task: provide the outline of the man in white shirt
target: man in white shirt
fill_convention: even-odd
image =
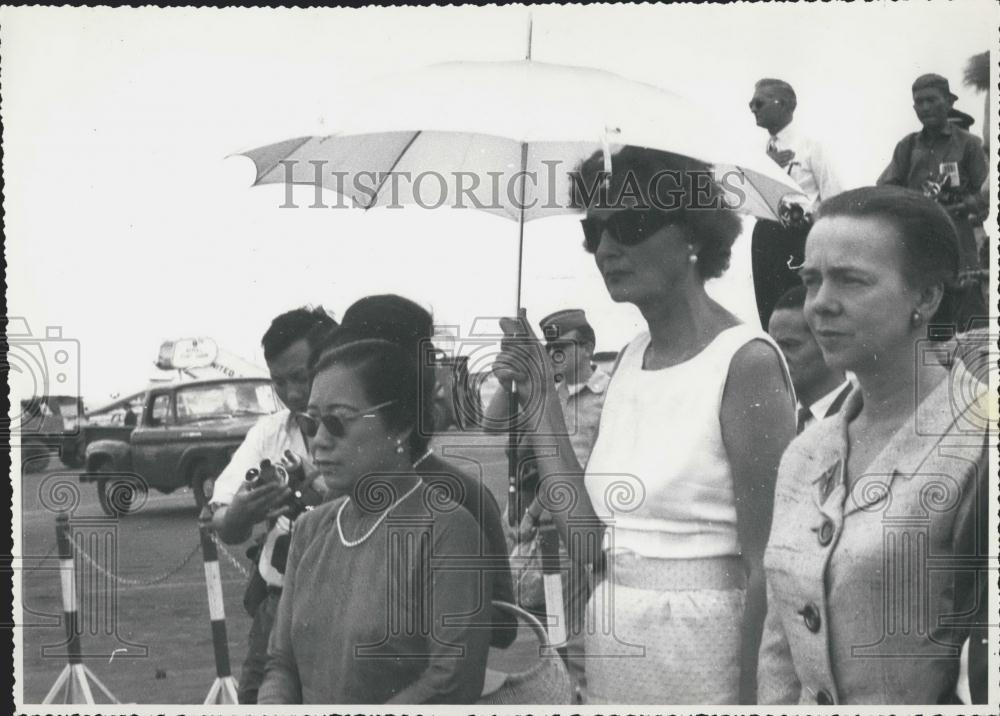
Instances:
[[[794,90],[787,82],[777,79],[761,79],[756,83],[753,97],[749,104],[758,126],[768,130],[769,136],[764,148],[769,157],[784,169],[810,199],[811,206],[806,208],[814,211],[820,203],[843,190],[832,164],[820,143],[800,132],[792,121],[797,102]],[[758,220],[753,232],[751,255],[755,293],[762,327],[767,329],[769,316],[776,300],[788,289],[799,283],[797,274],[788,268],[789,264],[796,266],[802,262],[807,227],[784,227],[778,222]]]
[[[233,545],[248,540],[256,523],[267,522],[267,534],[258,552],[256,573],[252,576],[244,602],[253,619],[248,641],[248,652],[240,675],[238,696],[241,704],[254,704],[263,678],[267,657],[267,647],[282,586],[284,561],[281,555],[287,549],[288,519],[282,519],[283,504],[290,495],[289,487],[271,482],[250,491],[244,479],[249,468],[259,468],[263,459],[279,465],[288,450],[305,462],[307,475],[311,473],[306,442],[294,416],[307,409],[310,387],[309,359],[312,351],[337,325],[322,307],[308,308],[303,307],[285,313],[275,318],[262,338],[265,359],[275,392],[285,407],[274,414],[262,417],[249,432],[215,483],[211,503],[213,510],[213,525],[222,541]]]
[[[768,332],[778,345],[786,359],[797,398],[797,433],[801,433],[808,425],[838,412],[852,387],[842,371],[831,369],[825,362],[820,348],[806,322],[803,312],[806,289],[800,285],[789,290],[778,299],[770,316]]]

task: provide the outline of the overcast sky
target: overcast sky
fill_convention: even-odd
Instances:
[[[294,136],[327,132],[351,87],[379,75],[444,61],[519,59],[524,56],[528,9],[507,7],[492,9],[259,10],[8,8],[0,9],[8,313],[26,318],[36,336],[52,325],[79,342],[81,390],[90,403],[143,387],[163,339],[204,335],[251,360],[263,362],[258,339],[273,315],[305,302],[322,303],[339,316],[350,302],[366,293],[400,292],[432,308],[439,323],[455,325],[467,335],[474,317],[508,314],[514,303],[516,223],[472,211],[407,209],[369,211],[281,209],[282,186],[251,187],[252,164],[234,153]],[[919,127],[911,109],[910,82],[925,71],[944,74],[981,135],[984,98],[961,85],[965,60],[995,43],[996,4],[987,0],[950,3],[808,4],[740,4],[721,6],[533,7],[535,60],[597,67],[675,90],[737,125],[754,124],[746,105],[758,77],[778,76],[794,84],[800,100],[795,122],[830,146],[848,186],[873,183],[902,135]],[[592,315],[600,349],[619,349],[641,326],[637,311],[610,303],[571,216],[534,221],[526,229],[524,302],[533,321],[559,307],[582,306]],[[754,319],[747,241],[740,238],[729,274],[710,288],[726,305],[749,321]]]

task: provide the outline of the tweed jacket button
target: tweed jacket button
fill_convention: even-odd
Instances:
[[[834,531],[834,527],[833,522],[826,518],[822,524],[818,532],[818,541],[821,546],[826,547],[832,542]]]
[[[821,622],[819,611],[815,604],[809,602],[799,613],[803,618],[805,625],[809,631],[816,633],[820,630]]]

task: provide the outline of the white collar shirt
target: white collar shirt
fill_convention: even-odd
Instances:
[[[262,460],[267,459],[276,464],[282,457],[285,450],[290,450],[305,460],[308,456],[306,444],[298,425],[286,407],[275,413],[261,417],[248,432],[243,442],[231,457],[230,462],[215,481],[211,503],[219,505],[228,505],[244,480],[246,472],[251,468],[257,468]]]
[[[809,405],[808,410],[812,417],[807,422],[807,424],[817,420],[821,420],[826,417],[828,412],[835,401],[840,397],[841,393],[850,387],[852,382],[846,380],[833,390],[823,396]],[[798,403],[796,407],[801,408],[801,403]]]
[[[787,125],[776,134],[769,137],[764,150],[772,146],[779,151],[790,150],[794,155],[784,169],[810,199],[814,205],[841,192],[843,188],[835,170],[820,143],[800,132],[793,122]]]

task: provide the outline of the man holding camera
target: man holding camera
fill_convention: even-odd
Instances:
[[[309,362],[312,348],[338,324],[320,307],[314,309],[302,307],[282,314],[274,319],[262,339],[265,359],[275,392],[285,407],[274,414],[262,417],[251,430],[215,483],[211,504],[214,528],[224,543],[237,544],[246,541],[257,523],[267,522],[269,528],[263,543],[255,546],[257,565],[244,598],[244,604],[253,619],[248,641],[248,652],[240,675],[238,696],[241,704],[255,704],[267,661],[267,647],[282,587],[283,571],[282,547],[287,550],[288,520],[279,519],[289,508],[285,505],[292,492],[287,485],[272,481],[251,489],[244,478],[250,469],[260,469],[263,461],[282,465],[287,450],[307,464],[306,475],[310,474],[306,441],[294,418],[295,414],[306,410],[310,391]]]
[[[913,108],[923,128],[904,137],[896,146],[889,164],[876,183],[909,187],[937,200],[948,211],[958,230],[961,250],[961,269],[972,270],[979,268],[973,226],[980,223],[988,207],[984,196],[980,192],[988,173],[986,157],[981,139],[947,120],[957,97],[951,92],[948,79],[936,74],[926,74],[917,78],[912,85]]]

